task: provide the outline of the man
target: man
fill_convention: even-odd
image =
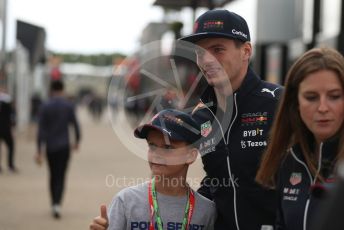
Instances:
[[[215,229],[258,230],[264,225],[273,225],[275,217],[275,197],[274,191],[264,189],[257,184],[254,179],[261,155],[267,143],[267,137],[277,103],[280,86],[262,81],[249,66],[249,61],[252,54],[252,49],[249,30],[246,22],[241,16],[226,10],[209,10],[196,20],[193,34],[180,39],[195,44],[197,63],[208,83],[208,87],[201,97],[201,102],[193,112],[193,116],[201,124],[201,132],[204,138],[199,147],[207,177],[203,179],[199,192],[215,201],[217,207],[218,215],[215,225]]]
[[[80,131],[78,122],[75,113],[73,105],[63,97],[64,83],[58,80],[51,83],[51,97],[46,103],[42,105],[39,116],[38,133],[37,139],[38,147],[38,152],[36,156],[36,160],[38,164],[42,164],[43,144],[45,144],[46,154],[50,175],[50,190],[52,206],[52,213],[55,218],[60,218],[60,208],[64,187],[65,176],[70,155],[69,126],[70,125],[74,126],[75,136],[75,143],[72,149],[77,149],[80,138]]]
[[[17,172],[17,170],[14,163],[14,140],[12,130],[15,123],[14,112],[11,96],[6,92],[6,89],[0,86],[0,143],[3,141],[6,145],[8,153],[7,162],[8,160],[8,168],[10,172]],[[2,171],[1,167],[1,163],[0,166],[0,172]]]

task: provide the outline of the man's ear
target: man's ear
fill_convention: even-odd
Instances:
[[[244,60],[249,60],[252,54],[252,47],[250,42],[245,42],[242,47],[243,51],[243,56]]]
[[[197,148],[193,147],[194,148],[190,148],[188,152],[186,163],[189,164],[191,164],[196,160],[199,153]]]

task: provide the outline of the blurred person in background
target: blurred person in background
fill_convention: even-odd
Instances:
[[[307,52],[296,61],[288,72],[284,93],[273,124],[267,149],[263,157],[256,179],[260,183],[266,187],[276,189],[278,196],[278,209],[275,230],[304,230],[309,229],[310,224],[315,221],[314,214],[318,209],[321,198],[319,194],[319,188],[325,189],[331,187],[337,177],[336,173],[337,162],[344,159],[344,129],[343,125],[344,115],[344,57],[334,49],[326,48],[316,48]]]
[[[17,168],[15,167],[14,160],[14,145],[13,128],[15,124],[15,115],[11,96],[8,94],[5,88],[0,86],[0,141],[5,143],[7,148],[8,154],[7,160],[8,164],[8,169],[12,172],[17,172]],[[2,171],[1,164],[0,165],[0,172]]]
[[[329,189],[322,189],[320,195],[323,200],[320,205],[318,210],[316,212],[314,217],[315,221],[311,225],[311,230],[329,230],[327,229],[336,230],[340,230],[344,229],[344,220],[343,216],[344,210],[344,162],[343,160],[338,163],[337,172],[338,176],[334,186]]]
[[[95,122],[96,121],[100,121],[103,113],[104,107],[104,102],[103,98],[95,93],[93,93],[90,98],[90,100],[88,106],[89,111],[92,116]]]
[[[64,95],[64,84],[61,80],[51,81],[51,98],[41,106],[39,114],[37,142],[38,147],[36,157],[35,156],[36,162],[40,165],[43,159],[43,145],[45,148],[46,156],[48,164],[50,179],[49,183],[52,208],[52,213],[55,218],[60,218],[60,209],[65,182],[67,168],[70,157],[71,145],[69,135],[69,128],[70,124],[74,128],[75,134],[74,144],[72,145],[72,149],[77,150],[80,142],[80,132],[79,123],[76,116],[74,106]]]
[[[39,94],[38,93],[34,93],[31,98],[31,113],[30,111],[31,118],[31,122],[36,123],[38,119],[39,109],[42,103],[42,100]]]

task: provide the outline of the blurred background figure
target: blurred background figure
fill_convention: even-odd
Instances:
[[[13,128],[15,124],[15,115],[11,97],[7,92],[5,88],[0,86],[0,139],[1,143],[4,142],[7,148],[8,154],[7,158],[8,168],[11,172],[17,172],[17,170],[14,163],[14,145]],[[2,171],[1,164],[0,166],[0,172]]]
[[[39,111],[40,107],[42,103],[42,100],[39,94],[38,93],[34,93],[31,98],[31,122],[32,122],[36,123],[38,119]]]
[[[88,108],[90,113],[95,121],[100,121],[101,118],[103,113],[104,107],[105,106],[104,99],[99,96],[96,94],[92,94],[90,97],[88,104]]]
[[[69,137],[69,126],[72,125],[75,132],[75,144],[71,147],[77,151],[80,139],[80,132],[79,123],[76,116],[73,104],[64,97],[64,85],[62,81],[56,80],[58,81],[52,81],[51,86],[51,97],[47,102],[42,105],[39,116],[37,141],[38,145],[38,149],[36,157],[36,161],[39,165],[42,163],[43,151],[43,145],[45,145],[46,155],[48,163],[50,178],[49,182],[52,208],[52,213],[54,218],[60,218],[60,207],[64,190],[65,178],[68,164],[70,157],[70,151],[71,149]]]
[[[344,209],[344,162],[339,163],[338,171],[339,179],[334,187],[330,189],[324,187],[319,194],[323,200],[323,202],[320,207],[316,214],[316,217],[311,229],[312,230],[324,230],[328,229],[335,230],[340,230],[344,228],[344,221],[343,217]]]

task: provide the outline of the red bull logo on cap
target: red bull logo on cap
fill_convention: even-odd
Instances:
[[[224,22],[222,21],[216,20],[214,21],[207,21],[203,23],[203,29],[218,29],[222,30],[224,26]]]

